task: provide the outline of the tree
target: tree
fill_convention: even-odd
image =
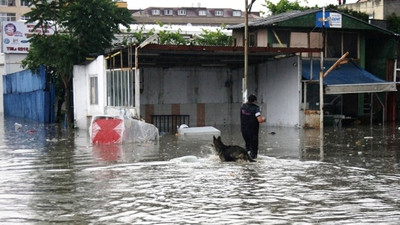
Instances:
[[[293,1],[295,2],[291,2],[288,0],[281,0],[276,4],[273,3],[269,0],[265,0],[265,4],[262,5],[269,9],[273,16],[274,15],[286,12],[293,10],[303,10],[310,9],[310,7],[304,7],[300,6],[300,2],[297,0]]]
[[[304,6],[306,7],[300,6],[300,2],[297,0],[291,2],[288,0],[280,0],[277,4],[273,4],[270,0],[265,0],[265,4],[262,5],[268,8],[270,12],[274,15],[294,10],[298,10],[302,11],[310,9],[317,9],[318,7],[317,5],[312,7]],[[331,4],[326,7],[327,10],[335,10],[348,14],[364,21],[368,21],[368,15],[364,13],[345,8],[337,7],[339,6]],[[304,2],[307,3],[307,1]]]
[[[84,62],[87,57],[102,54],[106,51],[106,49],[112,46],[112,42],[115,38],[114,34],[120,33],[119,25],[128,26],[133,20],[128,10],[123,8],[118,8],[116,4],[110,0],[28,0],[29,6],[34,8],[25,15],[30,18],[26,23],[36,23],[34,29],[42,29],[40,33],[32,35],[30,39],[30,49],[27,56],[22,62],[23,67],[35,71],[38,67],[43,65],[52,70],[56,79],[60,79],[64,85],[65,93],[64,97],[66,108],[68,128],[72,124],[73,120],[72,104],[70,95],[72,83],[73,71],[73,66]],[[49,29],[54,31],[54,35],[47,35]]]
[[[397,33],[400,33],[400,17],[398,16],[394,13],[391,14],[391,15],[387,17],[387,26],[388,30],[390,30]]]
[[[222,32],[220,29],[217,29],[217,31],[210,31],[203,29],[201,34],[197,37],[194,39],[194,43],[198,45],[218,46],[232,46],[232,42],[233,42],[232,36],[229,36],[223,33]]]

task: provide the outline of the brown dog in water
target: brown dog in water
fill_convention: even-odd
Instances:
[[[213,145],[221,161],[232,161],[243,160],[252,162],[256,161],[250,157],[247,151],[243,148],[239,146],[226,145],[221,141],[221,137],[215,138],[217,137],[213,136]]]

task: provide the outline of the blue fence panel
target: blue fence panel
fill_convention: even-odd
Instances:
[[[4,106],[4,115],[29,119],[44,123],[51,123],[55,121],[55,111],[54,107],[55,99],[54,83],[49,84],[49,88],[46,88],[46,77],[45,68],[41,67],[39,74],[33,74],[28,70],[6,75],[3,79],[4,88],[3,86]]]

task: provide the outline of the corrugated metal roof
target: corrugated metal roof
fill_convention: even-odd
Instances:
[[[321,9],[311,9],[313,10],[309,10],[301,11],[295,10],[267,17],[251,21],[249,21],[249,27],[255,27],[268,26],[291,19],[302,16],[321,11]],[[241,23],[241,24],[229,26],[226,28],[231,29],[236,29],[243,28],[245,23]]]

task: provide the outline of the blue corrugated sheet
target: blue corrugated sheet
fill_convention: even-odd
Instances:
[[[4,107],[4,115],[23,118],[45,123],[53,123],[55,118],[54,108],[55,96],[54,84],[47,82],[45,68],[41,66],[39,74],[32,74],[30,70],[26,70],[10,74],[3,76],[3,85]]]
[[[353,63],[354,62],[348,62],[350,63],[342,64],[335,69],[334,69],[325,77],[323,81],[324,85],[350,84],[364,84],[383,83],[388,82],[381,79],[372,74]],[[311,73],[310,60],[303,60],[302,65],[302,75],[303,79],[308,80],[314,80],[318,81],[320,74],[320,60],[312,60],[312,77],[310,77]],[[336,62],[334,61],[324,61],[323,65],[325,66],[324,73]]]

